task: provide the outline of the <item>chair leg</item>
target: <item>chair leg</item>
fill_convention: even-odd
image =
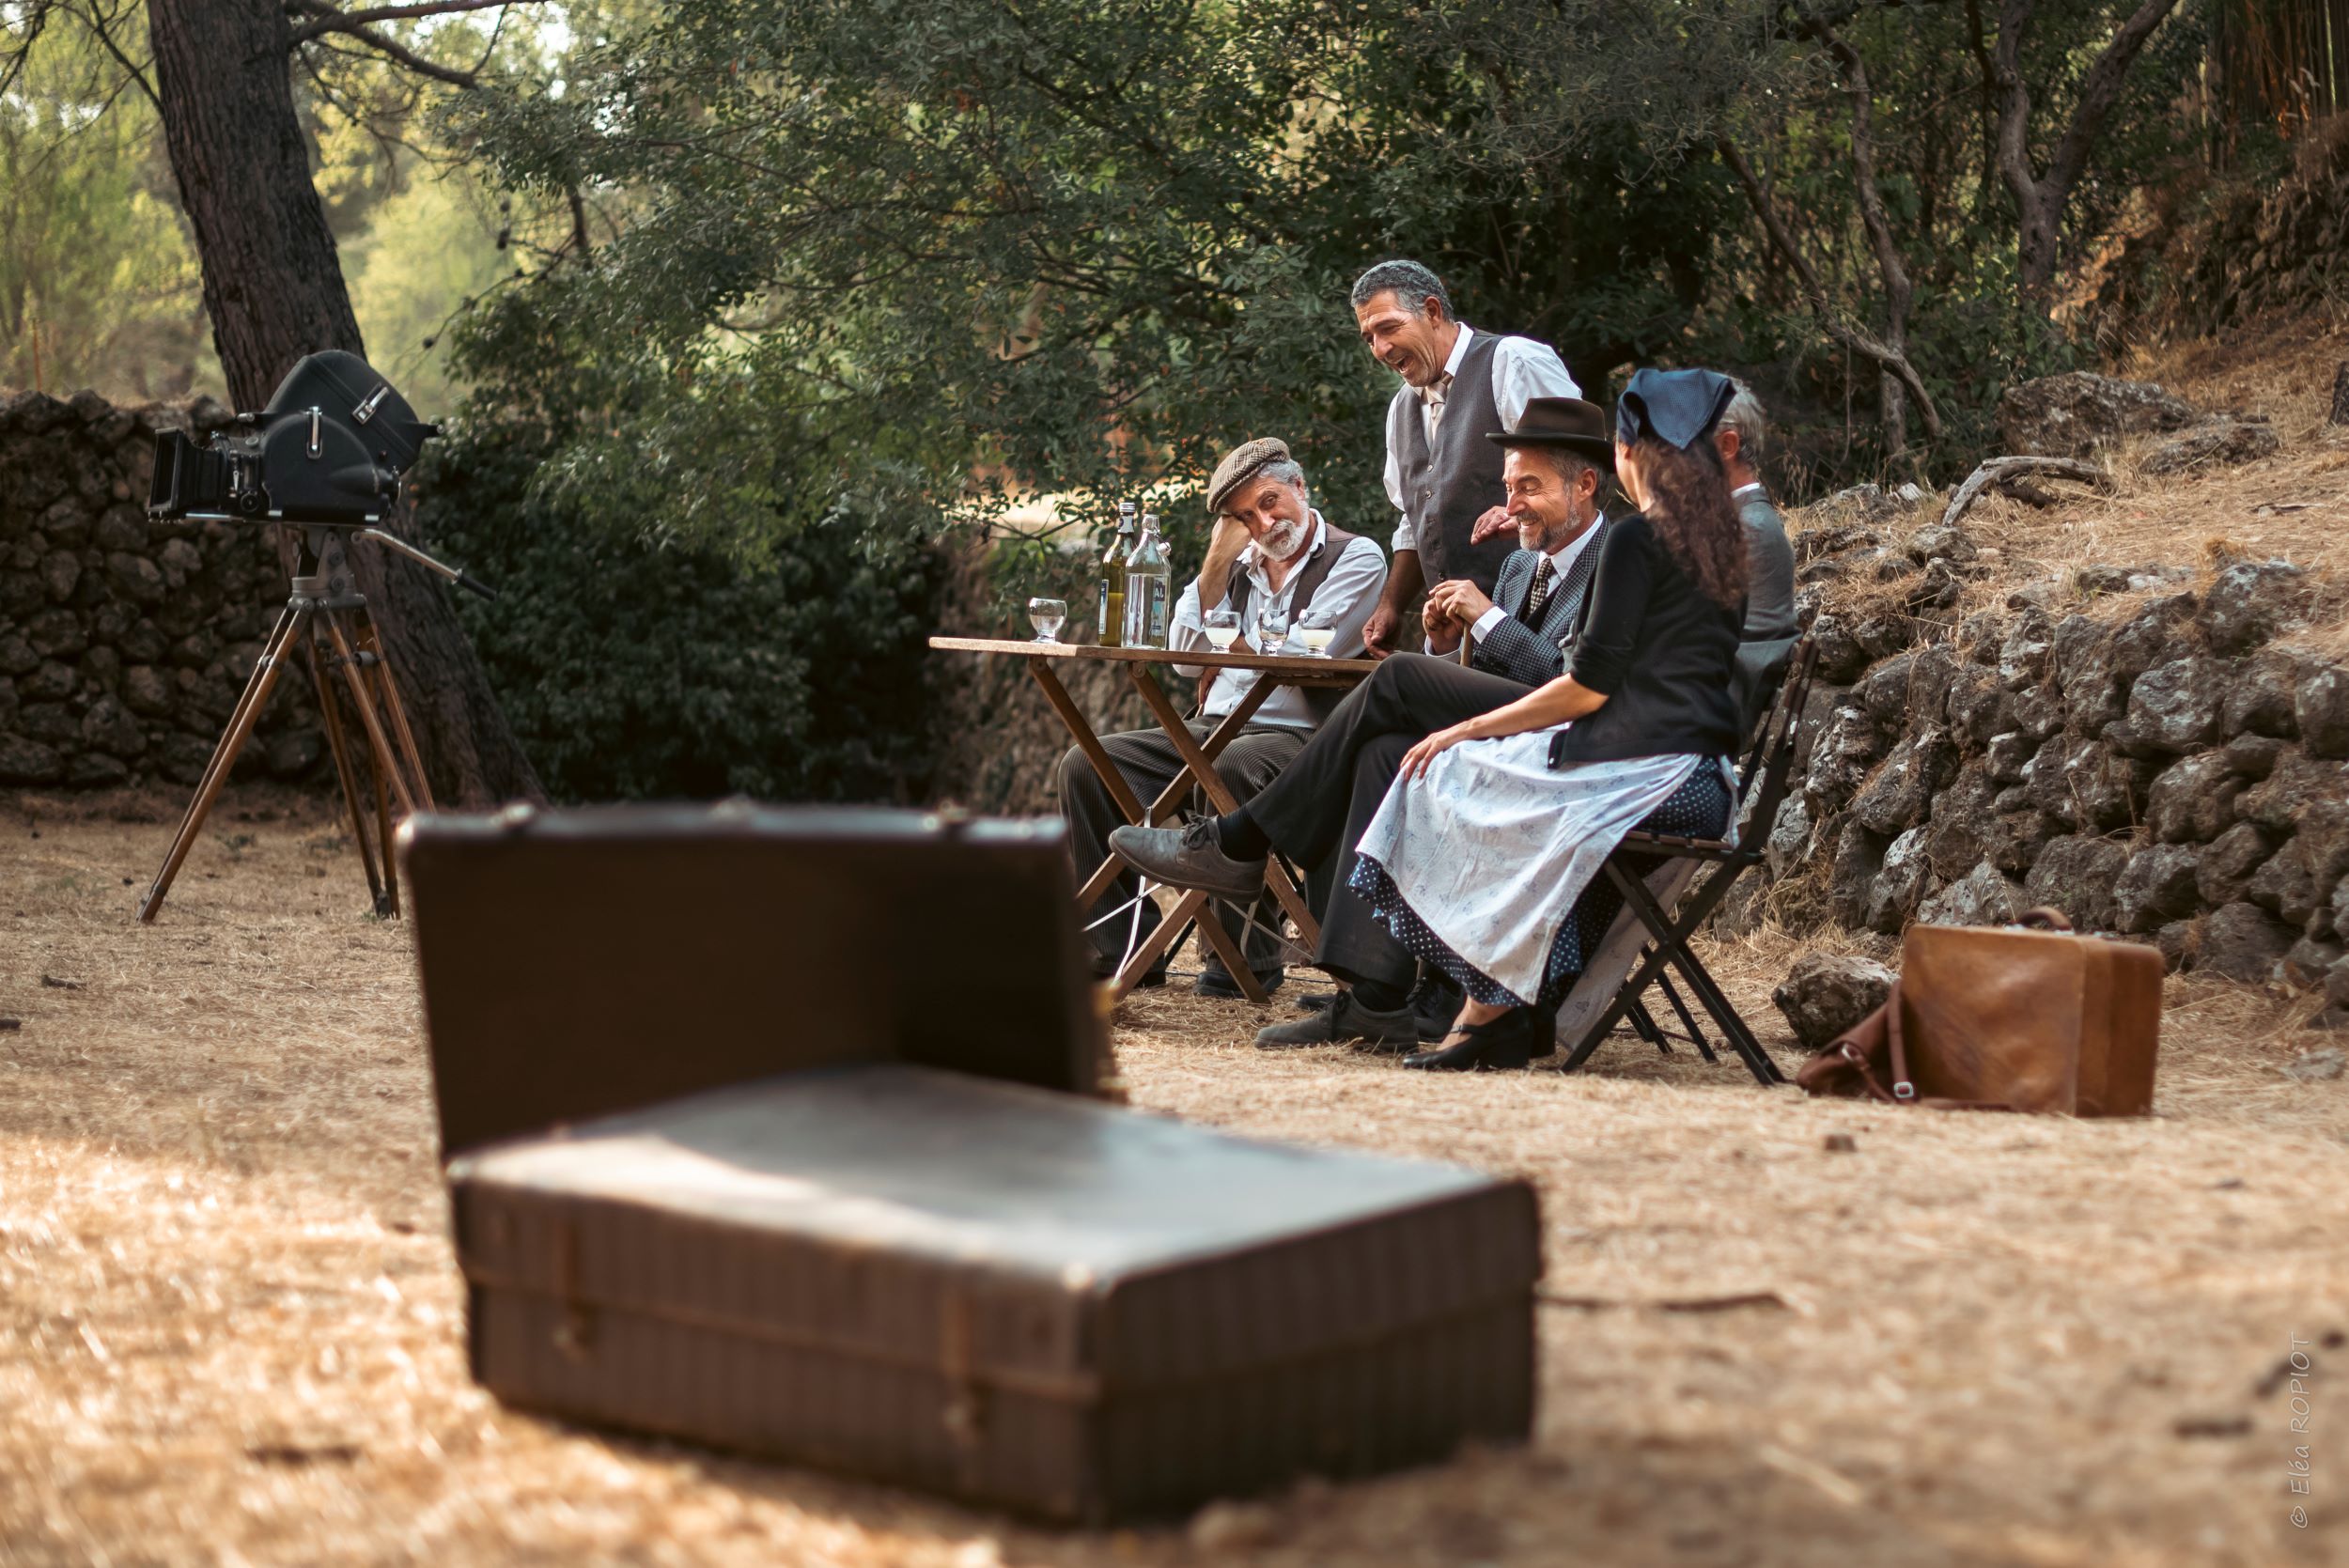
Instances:
[[[1642,1001],[1635,999],[1627,1008],[1627,1017],[1636,1034],[1655,1046],[1660,1053],[1668,1056],[1672,1054],[1672,1048]]]
[[[1619,872],[1610,859],[1607,865],[1643,921],[1656,935],[1660,956],[1678,971],[1759,1082],[1768,1084],[1784,1082],[1784,1077],[1686,943],[1687,933],[1666,917],[1640,879]],[[1708,908],[1692,919],[1702,919]],[[1693,920],[1684,922],[1693,930]]]
[[[1657,978],[1658,986],[1704,1061],[1709,1063],[1718,1062],[1718,1057],[1667,974],[1659,974]]]

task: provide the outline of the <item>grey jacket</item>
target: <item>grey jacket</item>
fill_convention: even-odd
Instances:
[[[1474,667],[1536,687],[1565,673],[1565,645],[1570,643],[1607,534],[1614,520],[1604,517],[1578,555],[1565,580],[1552,591],[1538,628],[1529,627],[1519,618],[1533,582],[1540,551],[1519,549],[1508,556],[1500,568],[1491,599],[1509,616],[1495,626],[1489,635],[1476,644],[1470,660]]]
[[[1736,510],[1746,528],[1749,551],[1749,588],[1742,639],[1751,642],[1792,638],[1798,631],[1794,601],[1795,561],[1783,517],[1764,493],[1756,492],[1743,498]]]

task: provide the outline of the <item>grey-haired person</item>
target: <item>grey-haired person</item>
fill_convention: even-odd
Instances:
[[[1206,648],[1206,614],[1221,609],[1235,612],[1244,644],[1254,647],[1268,607],[1293,628],[1311,612],[1327,617],[1335,633],[1325,651],[1332,658],[1361,658],[1362,628],[1376,606],[1388,571],[1385,556],[1374,540],[1339,529],[1314,507],[1304,471],[1283,441],[1267,438],[1248,441],[1225,456],[1209,480],[1206,498],[1213,529],[1202,571],[1181,593],[1170,619],[1169,646],[1179,651]],[[1331,694],[1285,687],[1272,694],[1216,760],[1217,771],[1239,801],[1249,801],[1298,755],[1333,701]],[[1055,779],[1077,877],[1087,877],[1105,857],[1107,836],[1126,819],[1081,749],[1072,747],[1060,761]],[[1129,871],[1085,914],[1097,974],[1112,974],[1125,953],[1157,928],[1160,913]],[[1103,746],[1138,800],[1149,803],[1182,771],[1183,763],[1165,733],[1152,729],[1103,736]],[[1258,979],[1268,988],[1281,983],[1283,971],[1269,929],[1278,924],[1277,908],[1260,897],[1250,922],[1225,912],[1225,928],[1241,939]],[[1188,727],[1201,740],[1237,706],[1253,683],[1252,672],[1224,668],[1210,684]],[[1219,960],[1210,956],[1197,985],[1203,995],[1235,997],[1242,994]],[[1291,629],[1279,648],[1291,655],[1305,651]],[[1177,666],[1178,672],[1195,679],[1206,668]],[[1162,964],[1144,983],[1162,980]]]

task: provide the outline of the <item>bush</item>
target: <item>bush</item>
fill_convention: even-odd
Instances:
[[[530,481],[547,443],[524,428],[462,429],[419,479],[424,537],[499,588],[496,603],[463,597],[459,608],[506,709],[551,796],[561,801],[749,795],[789,801],[866,801],[919,799],[926,784],[933,735],[921,662],[946,583],[941,551],[908,530],[894,536],[846,508],[777,537],[761,560],[628,534],[531,493]]]

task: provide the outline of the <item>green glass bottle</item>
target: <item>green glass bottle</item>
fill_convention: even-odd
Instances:
[[[1101,561],[1098,579],[1098,610],[1097,641],[1101,646],[1115,647],[1125,645],[1128,589],[1127,563],[1135,543],[1136,509],[1131,501],[1119,503],[1117,532]]]

